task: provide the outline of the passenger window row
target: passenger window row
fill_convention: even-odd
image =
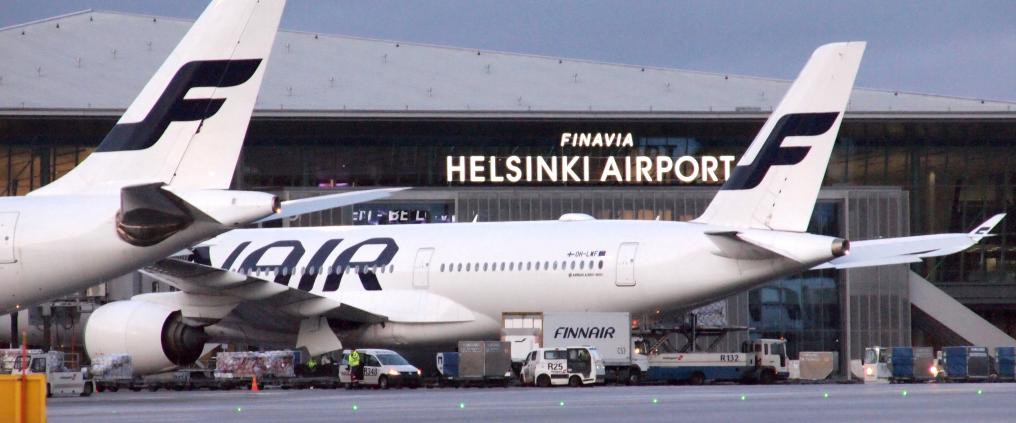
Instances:
[[[268,268],[259,268],[247,269],[241,268],[235,269],[231,269],[231,271],[243,274],[255,276],[268,276],[274,274],[280,274],[283,276],[308,274],[312,275],[323,274],[333,274],[338,275],[344,273],[350,274],[355,273],[394,273],[394,264],[386,266],[331,266],[316,268],[314,266],[294,268],[286,267],[277,268],[273,270],[268,270]]]
[[[560,261],[492,262],[452,263],[442,263],[439,267],[439,272],[494,272],[537,271],[572,270],[587,270],[602,269],[604,265],[603,260],[596,261],[594,260],[575,260],[567,261]]]

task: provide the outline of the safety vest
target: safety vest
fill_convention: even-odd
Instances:
[[[350,366],[358,366],[360,363],[360,356],[358,352],[357,351],[353,351],[349,356],[348,361]]]

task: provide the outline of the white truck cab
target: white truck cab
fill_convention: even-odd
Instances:
[[[45,353],[37,353],[29,355],[29,364],[26,374],[46,374],[47,396],[90,396],[94,389],[92,381],[87,378],[87,371],[76,371],[66,368],[63,353],[53,351]],[[10,374],[21,374],[21,360],[16,360]]]
[[[750,349],[748,356],[748,364],[753,365],[757,369],[756,380],[763,384],[768,384],[778,380],[785,380],[789,378],[789,362],[786,350],[786,341],[782,339],[772,339],[762,338],[746,344],[745,350]]]
[[[874,346],[865,349],[863,360],[864,383],[890,383],[890,379],[892,375],[891,369],[889,365],[890,357],[890,349],[886,347]]]
[[[605,368],[603,360],[595,347],[579,346],[556,348],[538,348],[531,351],[526,357],[523,363],[521,373],[521,381],[523,385],[533,385],[543,387],[548,387],[552,385],[569,385],[573,387],[603,383],[605,378]]]
[[[363,379],[353,383],[348,358],[352,350],[344,350],[339,371],[339,381],[349,387],[356,385],[363,386],[372,386],[382,389],[387,389],[392,386],[402,386],[414,388],[421,386],[422,373],[419,369],[412,365],[396,352],[384,349],[357,349],[360,355],[360,362],[363,367]]]

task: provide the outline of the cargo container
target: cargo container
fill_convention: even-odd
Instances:
[[[984,381],[989,379],[993,373],[993,363],[988,353],[987,347],[967,346],[954,346],[942,348],[944,364],[943,369],[945,379],[951,381],[958,381],[962,382],[971,381]]]
[[[933,348],[929,347],[895,347],[890,349],[889,369],[890,373],[889,380],[894,383],[904,382],[925,382],[934,379],[937,373]]]
[[[446,352],[438,353],[436,360],[437,369],[439,373],[439,384],[445,384],[456,385],[473,383],[484,385],[495,384],[507,386],[512,376],[511,346],[508,342],[498,341],[459,341],[457,352]]]
[[[995,351],[996,369],[999,380],[1012,381],[1016,380],[1016,347],[997,347]]]
[[[140,389],[142,382],[141,378],[133,378],[132,358],[126,354],[104,354],[92,358],[92,363],[89,370],[95,385],[96,392],[116,392],[121,389]]]

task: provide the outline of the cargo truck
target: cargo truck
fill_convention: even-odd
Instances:
[[[608,383],[637,383],[639,379],[649,368],[648,356],[637,352],[632,334],[630,313],[624,312],[545,312],[543,313],[507,313],[502,316],[504,324],[502,340],[510,343],[511,357],[515,374],[519,374],[523,363],[535,349],[542,348],[557,349],[579,346],[594,347],[602,359],[605,369],[605,378]]]
[[[742,344],[741,352],[723,353],[697,352],[681,353],[664,353],[650,355],[648,359],[648,370],[644,376],[647,381],[694,384],[698,385],[711,381],[730,381],[744,383],[757,383],[768,384],[789,378],[788,359],[786,353],[786,341],[778,339],[759,339]]]

